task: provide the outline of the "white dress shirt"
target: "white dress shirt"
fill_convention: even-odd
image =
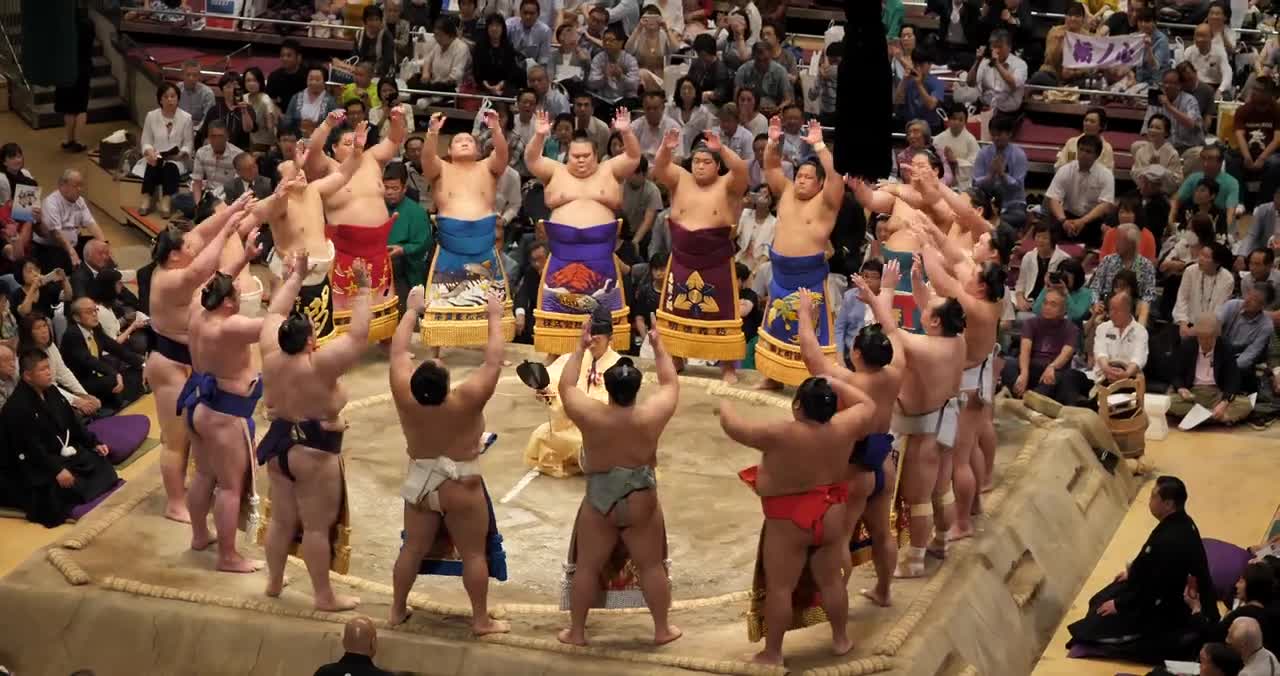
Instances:
[[[1103,381],[1101,366],[1102,360],[1121,362],[1127,365],[1136,365],[1140,373],[1147,363],[1149,344],[1148,333],[1143,325],[1131,317],[1129,323],[1122,329],[1116,327],[1113,321],[1109,320],[1099,325],[1095,333],[1094,344],[1095,367],[1088,374],[1093,381]]]
[[[1078,161],[1073,160],[1057,170],[1045,196],[1058,201],[1066,212],[1078,216],[1085,215],[1100,203],[1115,204],[1114,191],[1115,187],[1114,174],[1096,160],[1088,171],[1081,171]]]
[[[958,187],[963,190],[967,189],[971,186],[973,165],[979,151],[979,144],[975,137],[966,129],[962,129],[960,134],[954,134],[949,128],[934,137],[934,146],[940,158],[946,160],[945,148],[950,148],[958,164],[952,174],[956,176]]]
[[[60,233],[67,245],[74,247],[78,241],[81,228],[90,228],[96,224],[83,196],[79,197],[75,202],[69,202],[59,190],[54,190],[43,199],[41,221],[52,237],[53,232]],[[47,246],[57,246],[51,237],[47,238],[35,231],[33,238],[37,243]]]
[[[464,40],[455,38],[448,47],[441,49],[438,42],[433,41],[430,50],[424,60],[422,72],[425,78],[423,84],[442,82],[450,82],[457,83],[462,81],[466,74],[470,59],[470,52],[468,46]]]
[[[1230,299],[1235,286],[1235,278],[1229,270],[1219,269],[1214,277],[1209,277],[1204,274],[1199,264],[1187,265],[1183,273],[1172,315],[1174,322],[1180,324],[1193,324],[1203,314],[1213,313]]]
[[[1209,84],[1217,86],[1218,92],[1224,92],[1231,86],[1233,75],[1230,58],[1220,44],[1212,43],[1208,53],[1202,53],[1196,45],[1192,44],[1184,49],[1179,62],[1190,62],[1195,69],[1200,80]]]
[[[737,243],[739,250],[736,259],[746,265],[754,271],[763,263],[769,260],[769,248],[773,240],[777,221],[776,217],[771,213],[763,219],[757,219],[755,209],[744,209],[739,219],[737,234]]]
[[[991,64],[990,59],[984,59],[976,71],[976,84],[983,102],[1001,112],[1015,112],[1021,108],[1025,91],[1024,87],[1027,77],[1027,63],[1015,55],[1010,54],[1005,62],[1006,68],[1012,72],[1015,83],[1012,87]]]
[[[667,131],[672,130],[680,132],[681,126],[674,120],[664,114],[660,119],[657,127],[652,126],[644,116],[632,124],[643,155],[652,162],[658,150]],[[678,145],[673,155],[673,157],[682,157],[682,150]]]

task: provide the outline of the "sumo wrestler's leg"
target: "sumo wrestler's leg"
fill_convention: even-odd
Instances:
[[[509,625],[491,618],[488,613],[487,600],[489,572],[486,550],[489,522],[488,504],[479,477],[472,477],[459,481],[446,481],[441,488],[441,503],[445,510],[444,520],[450,535],[457,547],[463,566],[463,585],[472,606],[472,633],[478,636],[509,631]]]
[[[655,488],[633,492],[624,499],[626,503],[627,526],[621,531],[620,535],[638,572],[639,583],[654,622],[654,641],[657,646],[677,640],[682,634],[682,630],[668,622],[671,603],[671,589],[665,564],[666,556],[666,535],[664,519]]]
[[[946,535],[949,531],[955,519],[956,506],[952,485],[952,479],[955,465],[954,448],[938,445],[935,438],[935,446],[939,458],[938,471],[931,493],[931,500],[933,508],[933,535],[927,549],[928,553],[939,558],[945,558],[947,547]]]
[[[189,459],[190,445],[185,419],[175,413],[177,398],[188,376],[188,371],[183,365],[172,361],[154,351],[149,355],[144,367],[144,376],[154,394],[162,447],[161,473],[166,495],[165,518],[181,522],[190,522],[186,491],[186,478]]]
[[[975,392],[963,406],[959,414],[956,442],[952,452],[953,466],[951,482],[955,498],[955,520],[950,530],[946,531],[946,540],[952,541],[971,537],[974,531],[971,520],[971,510],[975,500],[978,484],[974,469],[975,454],[981,454],[978,444],[981,428],[985,420],[985,413]]]
[[[266,465],[270,488],[271,512],[265,545],[268,579],[265,594],[270,597],[278,597],[284,588],[284,574],[290,547],[297,533],[299,522],[297,498],[293,481],[286,477],[279,466],[279,458],[274,458]],[[298,447],[294,446],[289,453],[294,453]]]
[[[866,506],[875,484],[874,473],[866,470],[860,465],[850,464],[847,471],[849,496],[845,506],[845,516],[842,528],[846,544],[851,543],[856,533],[858,523],[865,513]],[[844,549],[844,557],[842,568],[846,582],[852,571],[852,553],[847,545]]]
[[[315,609],[324,611],[337,612],[353,609],[361,602],[356,596],[335,596],[330,581],[329,570],[332,552],[331,530],[339,516],[343,491],[340,455],[296,444],[289,452],[289,468],[296,478],[293,488],[296,495],[298,516],[303,529],[303,537],[300,552],[305,562],[312,585]]]
[[[848,636],[848,590],[841,570],[849,551],[849,541],[842,529],[847,520],[845,505],[832,504],[823,518],[824,540],[810,558],[811,571],[820,591],[822,607],[828,618],[832,631],[832,652],[836,655],[844,655],[852,649],[852,643]]]
[[[406,502],[404,506],[404,523],[405,537],[404,542],[393,568],[393,601],[390,612],[389,624],[393,626],[403,623],[410,615],[407,606],[407,598],[419,572],[421,562],[430,549],[442,521],[442,515],[423,506],[412,505]]]
[[[189,488],[186,492],[186,506],[189,511],[192,534],[192,549],[197,551],[206,549],[215,539],[208,529],[208,516],[213,504],[215,480],[215,472],[212,445],[197,432],[189,429],[190,437],[190,450],[195,460],[195,468]]]
[[[248,430],[244,420],[201,406],[195,413],[196,428],[207,443],[205,447],[212,462],[217,488],[214,498],[213,518],[218,540],[218,571],[248,573],[262,569],[263,562],[244,558],[238,551],[236,541],[246,474],[252,449],[248,447]]]
[[[619,536],[617,528],[603,515],[584,499],[581,504],[576,521],[576,545],[575,568],[570,599],[570,627],[563,630],[558,634],[558,639],[563,643],[575,645],[586,645],[585,626],[589,608],[600,591],[599,584],[602,571],[613,551]]]
[[[915,434],[907,437],[906,456],[903,469],[902,488],[903,496],[911,511],[910,526],[911,558],[916,559],[915,554],[919,553],[921,558],[930,536],[932,514],[931,507],[931,495],[937,480],[940,461],[934,434]]]
[[[764,650],[753,657],[754,662],[776,665],[783,665],[782,645],[784,636],[791,623],[793,609],[792,597],[807,560],[807,551],[812,541],[812,533],[795,525],[791,520],[767,519],[764,524],[763,555],[766,593],[764,618],[766,633]],[[838,527],[843,524],[836,522]]]
[[[873,590],[864,589],[860,592],[878,606],[887,607],[891,604],[890,590],[894,569],[898,555],[898,537],[892,530],[891,520],[894,503],[897,468],[892,454],[883,463],[883,486],[879,494],[868,501],[863,520],[866,525],[871,541],[873,564],[876,572],[877,584]]]
[[[978,477],[982,492],[987,492],[994,488],[994,467],[996,455],[997,438],[994,423],[994,405],[985,403],[983,424],[979,432],[978,445],[981,452],[980,457],[975,455],[975,463],[981,462],[982,471]]]

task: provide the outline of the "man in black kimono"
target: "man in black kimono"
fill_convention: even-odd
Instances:
[[[108,450],[79,420],[70,405],[54,385],[52,371],[47,354],[39,350],[26,350],[19,358],[21,380],[0,412],[0,471],[17,478],[20,506],[26,510],[28,520],[52,527],[63,523],[73,507],[93,500],[118,483],[115,470],[106,458]]]
[[[1193,658],[1198,642],[1194,640],[1194,627],[1183,595],[1189,586],[1198,591],[1204,613],[1216,621],[1219,612],[1201,536],[1193,520],[1185,511],[1187,496],[1185,484],[1174,476],[1159,477],[1151,494],[1149,509],[1159,522],[1136,557],[1116,580],[1090,599],[1088,616],[1068,626],[1072,637],[1068,648],[1081,644],[1100,656],[1154,663],[1163,659]]]

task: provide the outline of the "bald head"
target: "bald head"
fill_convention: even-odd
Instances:
[[[343,647],[346,652],[374,657],[376,650],[376,629],[370,618],[363,616],[358,616],[346,622],[343,639]]]
[[[1233,621],[1229,628],[1227,639],[1227,643],[1235,649],[1246,661],[1263,646],[1262,631],[1258,621],[1251,617],[1239,617]]]

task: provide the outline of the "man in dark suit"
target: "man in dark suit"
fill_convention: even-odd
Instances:
[[[103,402],[105,406],[118,410],[140,396],[143,358],[107,335],[98,322],[98,306],[91,298],[81,297],[72,302],[69,317],[71,321],[64,333],[60,347],[66,364],[89,393]]]
[[[391,672],[380,669],[372,661],[376,653],[376,630],[371,620],[363,615],[350,619],[345,626],[343,637],[344,656],[337,662],[322,666],[315,672],[315,676],[390,676]]]
[[[80,265],[74,268],[70,275],[73,297],[91,296],[95,288],[95,282],[99,274],[105,270],[116,267],[111,254],[110,243],[104,240],[92,239],[85,244]],[[132,307],[139,307],[138,298],[126,287],[120,294],[122,303]]]
[[[18,490],[17,500],[31,521],[52,527],[63,523],[73,507],[91,501],[115,485],[118,479],[114,469],[106,457],[108,450],[83,424],[53,383],[53,374],[47,354],[39,350],[27,350],[20,357],[21,380],[0,412],[0,472],[13,478]]]
[[[260,174],[258,164],[252,154],[246,152],[238,155],[233,162],[238,177],[224,186],[224,203],[231,204],[246,192],[250,192],[258,199],[265,199],[271,196],[273,191],[270,180]]]
[[[1248,417],[1252,409],[1235,353],[1226,339],[1222,337],[1217,316],[1210,313],[1196,319],[1192,335],[1183,339],[1177,350],[1172,385],[1177,390],[1170,395],[1169,414],[1182,417],[1198,405],[1210,410],[1212,421],[1231,425]]]
[[[542,274],[548,255],[547,245],[542,242],[534,242],[530,247],[528,253],[528,263],[520,276],[520,283],[514,294],[514,308],[516,323],[515,338],[513,342],[532,344],[533,324],[533,313],[537,303]]]

